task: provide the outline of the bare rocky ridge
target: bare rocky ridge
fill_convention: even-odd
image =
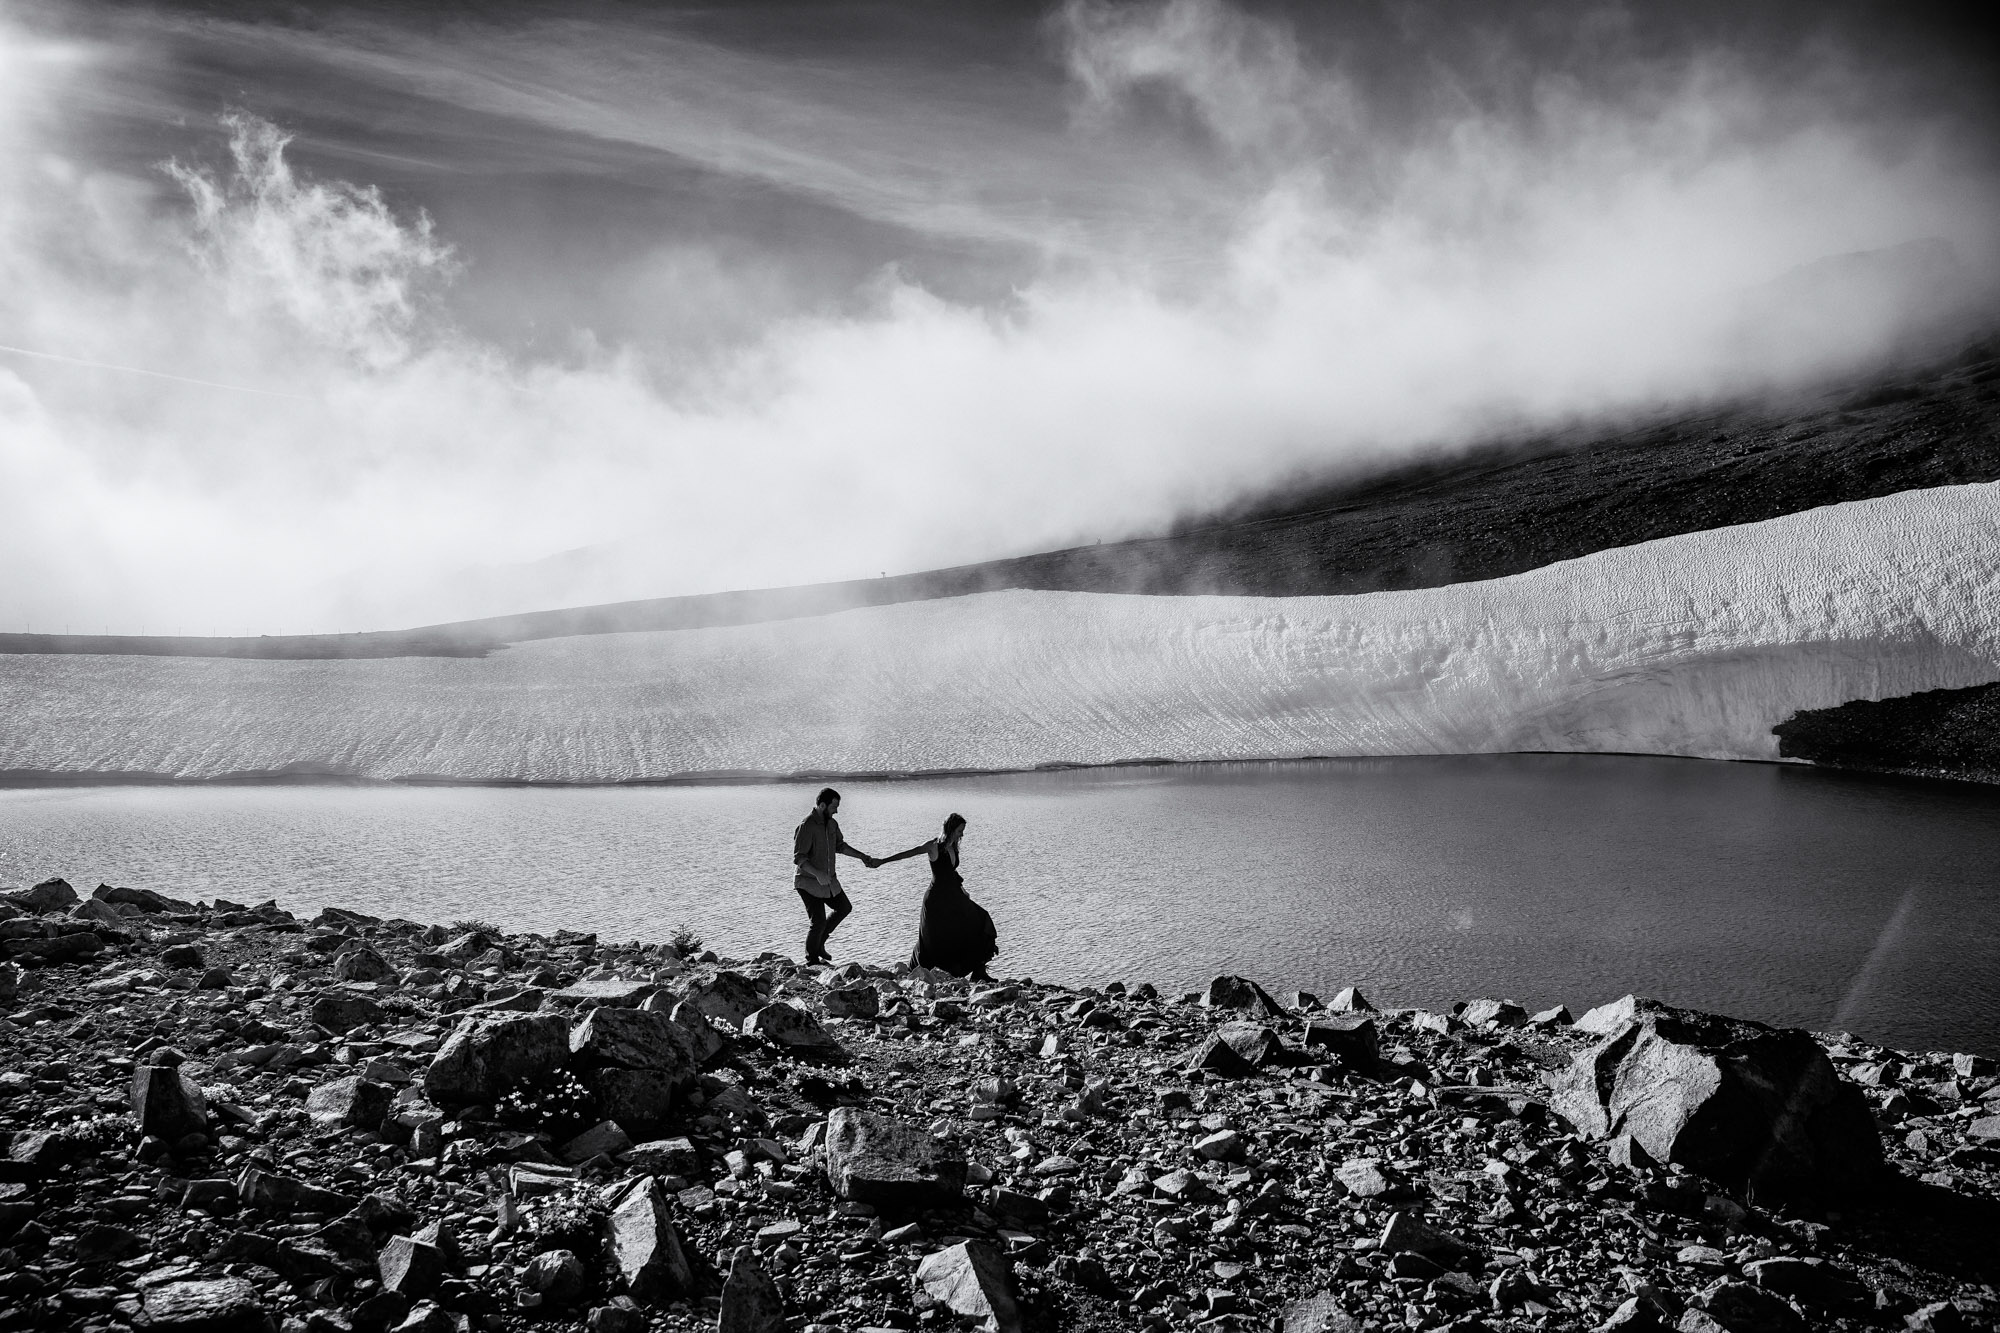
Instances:
[[[1937,690],[1876,701],[1858,699],[1831,708],[1801,711],[1774,728],[1782,757],[1806,760],[1820,766],[2000,784],[2000,684],[1959,689]]]
[[[1994,1328],[2000,1300],[2000,1079],[1981,1056],[1887,1051],[1841,1033],[1811,1036],[1625,998],[1572,1020],[1497,1000],[1379,1014],[1352,990],[1324,1002],[1222,977],[1202,996],[955,979],[919,970],[682,956],[671,947],[443,928],[331,910],[303,923],[274,904],[188,903],[108,885],[87,900],[56,880],[0,898],[0,1142],[0,1328],[231,1330],[724,1330],[1503,1329]]]

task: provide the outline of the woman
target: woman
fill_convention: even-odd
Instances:
[[[990,915],[966,895],[959,868],[960,844],[967,820],[953,812],[944,822],[942,836],[877,862],[884,864],[927,853],[933,877],[923,901],[918,942],[911,958],[912,965],[942,970],[955,975],[990,981],[985,965],[997,954],[996,931]]]

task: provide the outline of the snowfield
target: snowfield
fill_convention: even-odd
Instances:
[[[1913,492],[1608,551],[1509,578],[1413,592],[1318,598],[1171,597],[1009,591],[748,626],[524,642],[485,659],[269,661],[101,656],[0,656],[0,770],[148,772],[191,779],[308,765],[374,778],[613,781],[731,770],[861,772],[1100,763],[1156,756],[1181,760],[1561,750],[1776,759],[1772,726],[1801,709],[2000,680],[2000,483]]]

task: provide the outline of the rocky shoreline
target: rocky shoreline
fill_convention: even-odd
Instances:
[[[719,959],[693,941],[644,944],[390,921],[330,909],[304,922],[274,904],[192,903],[107,885],[83,899],[59,879],[0,899],[0,1329],[376,1330],[933,1330],[1710,1329],[1994,1328],[2000,1308],[2000,1078],[1981,1056],[1886,1051],[1848,1035],[1786,1032],[1627,998],[1573,1019],[1485,999],[1439,1009],[1375,1012],[1360,995],[1274,997],[1244,978],[1219,978],[1201,995],[961,980],[907,968]]]

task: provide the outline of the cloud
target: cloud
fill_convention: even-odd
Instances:
[[[1767,391],[1874,364],[1939,317],[1941,283],[1959,300],[1991,297],[1993,186],[1959,128],[1856,96],[1855,74],[1776,79],[1712,48],[1621,58],[1620,77],[1583,81],[1523,60],[1488,84],[1457,78],[1392,108],[1339,52],[1311,49],[1285,24],[1206,0],[1143,6],[1072,5],[1053,14],[1029,112],[986,70],[969,99],[911,59],[848,62],[726,48],[661,29],[407,32],[220,25],[211,38],[377,82],[413,78],[504,142],[504,125],[668,154],[919,233],[1019,251],[1018,281],[993,301],[957,296],[888,265],[829,307],[788,305],[785,259],[768,245],[744,258],[690,237],[631,261],[664,325],[728,328],[710,355],[678,359],[588,318],[525,351],[470,328],[457,296],[490,262],[405,197],[299,166],[289,126],[235,113],[215,141],[137,173],[100,151],[56,111],[106,96],[139,62],[179,59],[157,34],[117,46],[0,25],[0,164],[0,342],[146,375],[0,354],[0,622],[263,632],[372,628],[574,602],[834,578],[952,563],[1141,531],[1308,471],[1351,469],[1519,430]],[[611,288],[621,279],[559,261],[567,236],[532,233],[515,253],[548,256],[556,286]],[[609,556],[546,565],[533,583],[488,575],[583,547]],[[1916,241],[1880,263],[1800,267]],[[642,60],[594,64],[607,48],[657,57],[649,92]]]

